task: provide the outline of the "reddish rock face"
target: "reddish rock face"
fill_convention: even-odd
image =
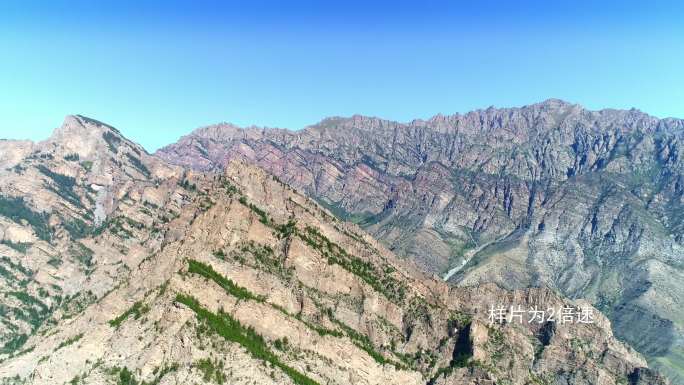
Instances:
[[[647,354],[656,365],[669,361],[684,328],[683,286],[684,224],[684,164],[681,157],[684,135],[684,120],[655,118],[636,110],[612,110],[592,111],[558,100],[518,108],[485,110],[402,123],[368,117],[330,118],[300,131],[257,128],[242,129],[226,124],[201,128],[155,154],[171,163],[201,170],[221,169],[229,159],[239,158],[252,162],[320,202],[341,218],[358,223],[398,254],[410,258],[428,272],[440,274],[459,286],[492,281],[509,288],[548,285],[571,297],[585,297],[607,313],[618,327],[616,333]]]

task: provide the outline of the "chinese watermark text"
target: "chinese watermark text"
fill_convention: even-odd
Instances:
[[[520,305],[512,306],[508,307],[491,305],[488,317],[490,323],[497,323],[499,324],[516,322],[521,323],[535,323],[556,322],[561,324],[580,323],[587,324],[594,323],[594,308],[589,306],[576,308],[571,306],[564,306],[557,308],[552,308],[540,309],[536,306],[527,308],[524,308]]]

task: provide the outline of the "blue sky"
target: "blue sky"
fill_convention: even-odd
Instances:
[[[67,114],[82,114],[111,124],[152,151],[199,126],[224,121],[298,129],[332,115],[346,116],[358,113],[402,121],[495,106],[518,106],[558,97],[593,108],[638,108],[659,117],[684,117],[684,6],[675,2],[615,1],[392,1],[122,1],[65,1],[3,0],[0,9],[0,137],[41,140],[49,136]]]

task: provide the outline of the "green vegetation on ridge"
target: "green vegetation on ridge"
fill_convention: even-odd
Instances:
[[[10,197],[0,196],[0,215],[4,216],[18,224],[23,225],[22,220],[24,220],[31,226],[38,237],[43,240],[49,241],[51,236],[51,230],[48,224],[48,215],[45,213],[38,213],[29,208],[21,197]]]
[[[133,319],[138,319],[150,310],[149,306],[139,301],[133,304],[133,306],[120,315],[114,319],[109,321],[110,326],[117,328],[131,315],[135,318]]]
[[[254,294],[248,290],[236,284],[231,280],[223,276],[214,270],[211,266],[195,260],[188,260],[189,265],[188,272],[200,275],[215,282],[227,292],[239,299],[254,300],[258,302],[263,302],[266,298]]]
[[[404,284],[390,275],[394,270],[391,266],[387,266],[381,271],[371,263],[360,258],[351,255],[338,245],[330,240],[322,234],[317,229],[307,226],[304,233],[298,231],[297,235],[310,246],[323,254],[327,258],[329,263],[338,265],[359,277],[376,290],[382,293],[390,300],[396,303],[400,303],[404,300],[406,293],[406,288]]]
[[[207,323],[210,328],[225,339],[239,344],[243,347],[255,358],[269,363],[278,368],[289,377],[298,385],[319,385],[316,381],[284,363],[269,349],[264,339],[250,327],[246,327],[226,313],[220,311],[216,314],[202,307],[196,299],[190,296],[179,294],[176,297],[176,302],[183,304],[195,312],[196,316],[201,320]]]

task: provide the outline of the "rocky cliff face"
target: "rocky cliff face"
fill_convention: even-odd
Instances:
[[[104,124],[80,117],[70,117],[50,140],[17,150],[0,180],[3,234],[2,255],[0,384],[167,384],[200,382],[242,384],[497,384],[560,383],[583,384],[663,384],[667,382],[649,369],[641,355],[612,337],[609,321],[597,312],[593,323],[488,322],[487,311],[491,306],[586,307],[585,302],[567,300],[544,288],[509,291],[492,284],[456,288],[424,274],[411,263],[396,256],[356,226],[336,219],[326,210],[254,165],[230,162],[222,173],[189,172],[163,164]]]
[[[340,218],[356,222],[398,254],[410,258],[427,271],[443,276],[455,285],[468,286],[492,281],[510,289],[547,285],[572,298],[587,298],[609,316],[616,326],[616,333],[648,356],[651,362],[682,383],[684,308],[683,264],[684,220],[682,202],[684,194],[683,162],[684,120],[657,119],[636,110],[612,110],[592,111],[556,99],[521,108],[480,110],[463,115],[437,116],[427,121],[418,120],[405,124],[369,117],[331,118],[300,131],[252,128],[242,129],[226,124],[199,129],[156,154],[171,163],[202,170],[216,170],[235,157],[257,164],[326,206]]]

